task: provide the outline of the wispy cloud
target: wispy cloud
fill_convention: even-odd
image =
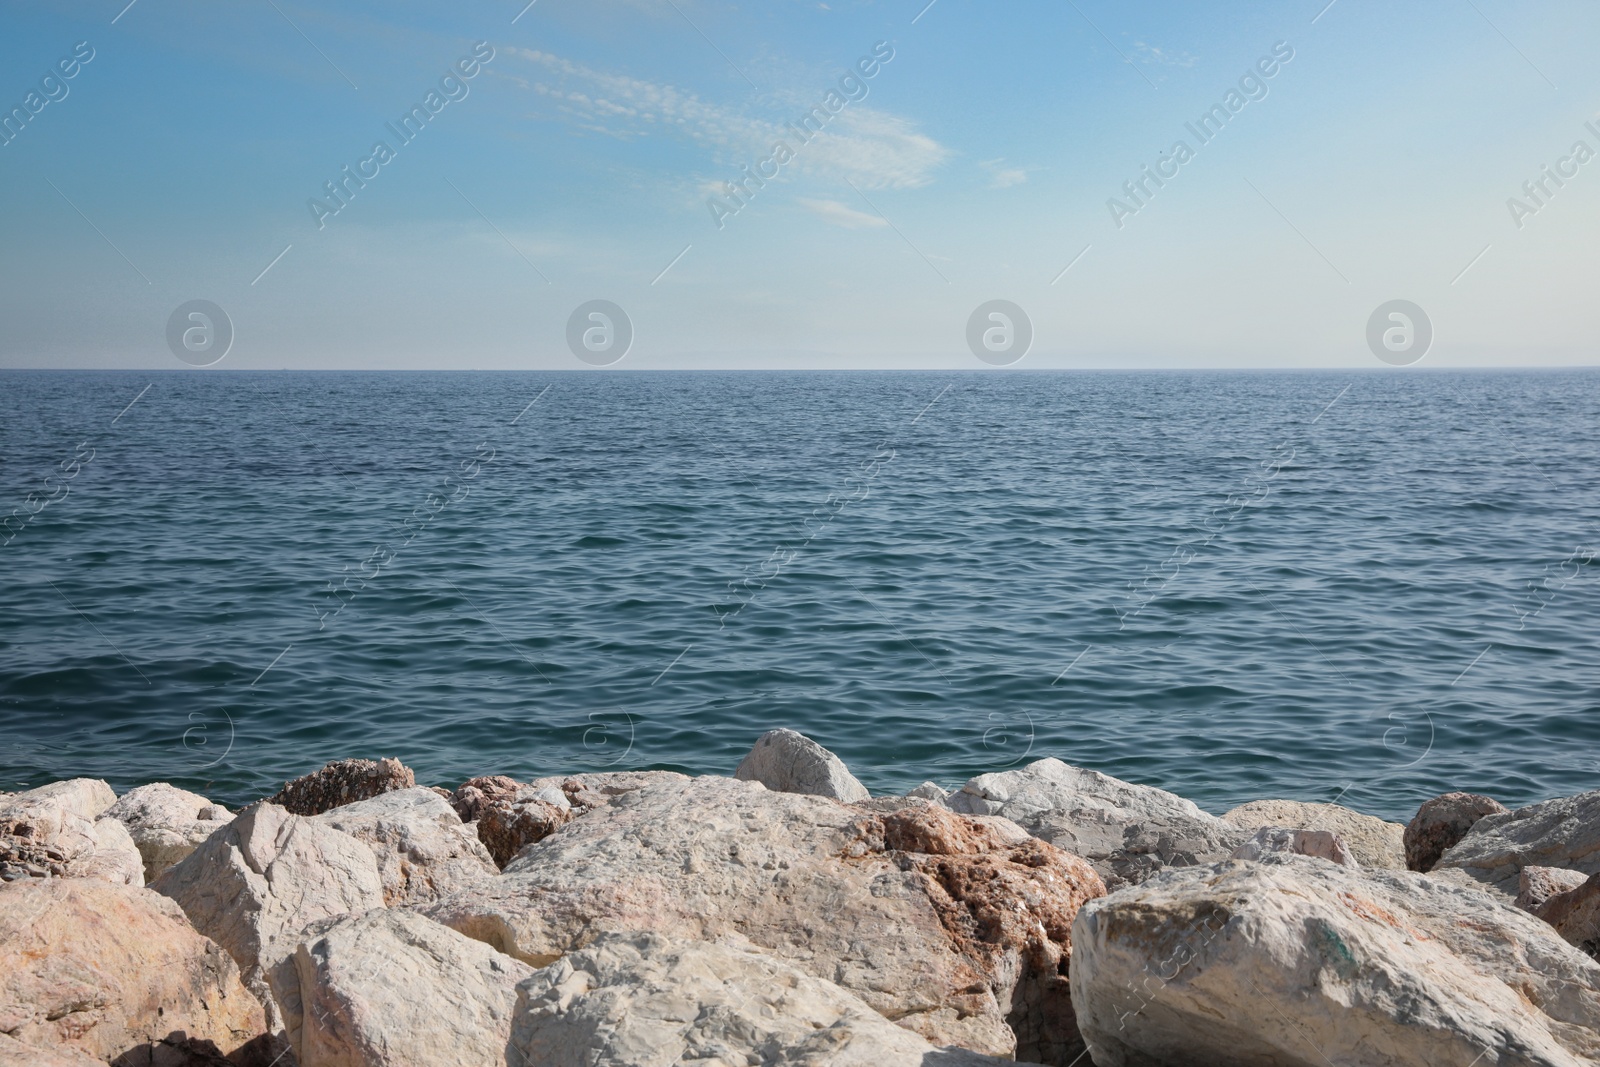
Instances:
[[[1199,57],[1182,50],[1170,50],[1141,41],[1134,41],[1134,51],[1146,64],[1178,67],[1187,69],[1195,66]]]
[[[990,188],[995,189],[1004,189],[1023,184],[1028,180],[1028,172],[1027,168],[1004,167],[1005,160],[1001,157],[993,160],[979,162],[979,166],[988,171],[991,177]]]
[[[885,227],[889,224],[883,218],[854,209],[838,201],[801,198],[797,202],[809,211],[831,224],[850,229]]]

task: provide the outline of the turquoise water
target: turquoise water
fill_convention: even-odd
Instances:
[[[1446,788],[1484,791],[1511,805],[1600,786],[1600,602],[1595,597],[1600,376],[1591,372],[1421,373],[619,374],[0,373],[0,629],[0,789],[89,774],[123,787],[169,779],[235,805],[336,757],[398,755],[430,783],[620,767],[728,773],[763,729],[788,724],[832,747],[875,792],[943,782],[1049,755],[1178,792],[1215,811],[1262,796],[1332,800],[1398,819]]]

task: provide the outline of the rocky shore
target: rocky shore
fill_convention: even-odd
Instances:
[[[105,782],[82,778],[0,797],[0,1066],[495,1067],[969,1067],[1015,1061],[1069,1067],[1581,1066],[1600,1059],[1600,790],[1509,811],[1490,798],[1454,792],[1427,802],[1405,827],[1333,805],[1264,799],[1215,817],[1176,795],[1049,759],[972,779],[952,792],[928,782],[904,796],[872,797],[833,754],[798,733],[764,734],[730,778],[651,771],[577,774],[522,782],[496,775],[450,788],[422,787],[399,761],[338,760],[236,813],[162,782],[116,796]]]

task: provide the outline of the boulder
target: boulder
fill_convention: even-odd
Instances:
[[[17,1041],[0,1031],[0,1067],[105,1067],[105,1060],[88,1055],[68,1046],[57,1046],[51,1050]]]
[[[818,797],[769,791],[758,783],[708,777],[660,784],[625,794],[524,851],[491,884],[449,897],[426,911],[435,919],[536,966],[544,967],[603,932],[655,932],[673,939],[714,940],[736,932],[781,960],[853,992],[881,1014],[935,1043],[1053,1063],[1032,1050],[1077,1046],[1063,976],[1070,950],[1069,915],[1104,888],[1088,865],[999,819],[962,818],[925,802],[898,813],[877,814]]]
[[[382,883],[384,903],[389,906],[430,903],[447,894],[496,876],[500,871],[474,831],[465,826],[449,803],[429,788],[415,788],[391,792],[343,806],[313,818],[365,843],[374,853]]]
[[[1279,853],[1258,861],[1172,871],[1084,906],[1073,931],[1072,1000],[1096,1067],[1389,1067],[1396,1064],[1442,1067],[1495,1064],[1499,1067],[1579,1067],[1600,1058],[1600,967],[1532,917],[1477,890],[1454,887],[1413,872],[1349,868]]]
[[[1014,1062],[954,1048],[940,1050],[910,1031],[889,1022],[850,992],[746,946],[669,939],[655,933],[604,934],[519,984],[509,1062],[547,1067],[660,1067],[678,1063],[761,1064],[765,1067],[996,1067]]]
[[[302,1067],[410,1067],[504,1067],[518,982],[534,973],[531,967],[413,912],[383,910],[319,921],[299,936],[293,954],[273,968],[270,985],[284,1013],[289,1041]]]
[[[155,783],[133,789],[108,808],[105,815],[118,821],[127,829],[142,859],[145,881],[152,881],[167,869],[184,858],[215,831],[233,818],[227,810],[204,797],[164,783]]]
[[[0,802],[0,881],[9,882],[57,877],[82,877],[135,886],[144,885],[143,866],[137,847],[121,823],[101,815],[115,800],[115,794],[104,781],[77,778],[10,795]]]
[[[525,785],[505,776],[472,779],[457,791],[452,802],[463,820],[476,820],[476,832],[498,865],[503,867],[525,847],[547,837],[567,823],[609,803],[611,799],[653,784],[689,781],[686,775],[665,771],[603,772],[541,778]]]
[[[1600,789],[1570,797],[1554,799],[1508,812],[1485,815],[1478,819],[1458,842],[1441,856],[1437,866],[1458,869],[1510,900],[1519,892],[1520,871],[1528,865],[1571,869],[1590,875],[1600,872]]]
[[[525,788],[511,797],[494,802],[483,808],[476,825],[478,837],[496,864],[503,868],[527,846],[542,841],[574,818],[571,806],[559,790]],[[562,800],[561,804],[552,802],[551,792]]]
[[[267,971],[294,951],[294,937],[316,920],[383,907],[383,885],[373,853],[364,843],[315,819],[295,816],[263,800],[244,809],[227,825],[156,880],[152,888],[176,901],[197,930],[222,946],[240,966],[246,986],[263,1001],[272,1033],[285,1026],[267,987]]]
[[[510,800],[523,788],[523,784],[507,776],[484,776],[471,779],[458,788],[451,796],[451,803],[463,823],[476,822],[487,807]]]
[[[948,791],[931,781],[925,781],[906,793],[907,798],[925,799],[941,804],[950,795]]]
[[[354,759],[331,761],[318,771],[285,783],[282,790],[266,800],[292,814],[306,816],[320,814],[340,806],[373,797],[391,791],[416,787],[414,772],[396,759],[385,758],[377,761]]]
[[[793,730],[779,727],[762,735],[737,767],[734,777],[739,780],[760,782],[770,790],[828,797],[850,803],[868,799],[869,793],[836,755],[813,740]]]
[[[54,879],[44,882],[26,882],[0,889],[0,1033],[21,1045],[53,1051],[63,1063],[73,1063],[69,1050],[103,1063],[172,1063],[213,1062],[205,1057],[233,1056],[240,1062],[255,1062],[264,1043],[265,1020],[260,1004],[242,987],[237,965],[221,948],[193,930],[175,903],[149,890],[85,879]],[[0,1063],[25,1053],[14,1048],[0,1051]],[[51,1063],[49,1058],[12,1062]]]
[[[1516,907],[1532,912],[1551,897],[1578,887],[1588,880],[1582,872],[1563,869],[1535,866],[1526,866],[1519,873],[1519,893],[1513,902]]]
[[[953,810],[964,813],[1001,815],[1023,826],[1031,833],[1088,860],[1110,889],[1139,882],[1166,866],[1187,866],[1224,860],[1251,834],[1203,811],[1191,802],[1160,789],[1129,783],[1098,772],[1075,767],[1048,757],[1014,770],[974,777],[944,802]]]
[[[1305,830],[1276,827],[1263,827],[1248,841],[1235,850],[1231,858],[1250,861],[1258,860],[1264,855],[1276,853],[1296,854],[1323,859],[1347,867],[1359,867],[1341,836],[1326,830]]]
[[[1360,866],[1407,870],[1403,840],[1406,826],[1360,813],[1336,804],[1299,802],[1290,800],[1260,800],[1235,807],[1221,816],[1224,821],[1250,831],[1269,826],[1303,830],[1326,830],[1335,833],[1343,840],[1352,856]]]
[[[1408,869],[1424,872],[1431,871],[1446,851],[1462,840],[1477,822],[1485,816],[1504,813],[1508,810],[1497,801],[1487,796],[1460,792],[1451,792],[1431,799],[1423,804],[1404,831],[1403,841]]]
[[[1577,886],[1552,896],[1533,909],[1533,914],[1548,923],[1564,940],[1580,949],[1591,958],[1600,959],[1600,873],[1591,876]]]

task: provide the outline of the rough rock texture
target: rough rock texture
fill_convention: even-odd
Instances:
[[[1215,862],[1226,858],[1251,834],[1207,813],[1189,801],[1159,789],[1132,784],[1098,772],[1077,768],[1048,757],[1016,770],[977,776],[948,798],[945,805],[958,812],[1001,815],[1025,827],[1032,834],[1088,859],[1110,889],[1140,882],[1163,867]]]
[[[1326,860],[1347,867],[1359,867],[1341,836],[1327,830],[1306,830],[1277,827],[1263,827],[1248,841],[1235,850],[1231,858],[1242,860],[1258,860],[1265,855],[1275,853],[1297,854]]]
[[[1565,940],[1592,958],[1600,959],[1600,874],[1591,876],[1578,886],[1550,897],[1532,911],[1535,916],[1547,922]]]
[[[1351,869],[1290,855],[1269,855],[1261,861],[1175,871],[1084,906],[1073,928],[1072,998],[1096,1067],[1386,1067],[1397,1064],[1440,1067],[1492,1064],[1502,1067],[1579,1067],[1600,1058],[1600,967],[1531,916],[1474,889],[1453,888],[1416,873]]]
[[[23,1043],[0,1032],[0,1067],[105,1067],[105,1060],[91,1056],[68,1046],[59,1046],[49,1049]]]
[[[144,885],[143,862],[133,841],[121,823],[101,815],[116,799],[107,782],[91,779],[73,779],[6,796],[0,803],[0,882],[57,877],[82,877],[135,886]]]
[[[736,768],[734,777],[739,780],[760,782],[771,790],[829,797],[849,803],[867,800],[869,793],[836,755],[810,738],[790,729],[778,728],[763,734]]]
[[[1510,900],[1519,891],[1520,871],[1530,865],[1572,869],[1590,875],[1600,872],[1600,789],[1501,813],[1485,815],[1439,860],[1439,866],[1461,869],[1479,882],[1486,883]]]
[[[473,779],[461,787],[451,801],[464,820],[476,820],[477,834],[497,864],[503,867],[525,847],[544,839],[567,823],[605,805],[616,797],[657,783],[689,781],[686,775],[665,771],[603,772],[542,778],[523,785],[505,776]]]
[[[175,904],[152,891],[88,879],[59,879],[0,888],[0,1032],[21,1044],[54,1051],[72,1049],[104,1062],[126,1056],[126,1063],[188,1063],[188,1054],[231,1054],[250,1062],[266,1026],[261,1007],[241,984],[237,966],[222,949],[193,930]]]
[[[906,795],[909,798],[925,799],[936,802],[942,802],[950,795],[948,791],[931,781],[925,781],[909,791]]]
[[[737,932],[776,957],[854,992],[876,1010],[940,1045],[957,1044],[994,1055],[1012,1055],[1015,1041],[1006,1020],[1039,1044],[1065,1046],[1074,1038],[1070,1013],[1047,1014],[1060,1000],[1052,982],[1066,962],[1065,917],[1104,889],[1086,863],[1034,840],[1004,820],[959,818],[920,801],[917,810],[881,816],[823,798],[768,791],[759,784],[710,777],[662,784],[629,793],[522,852],[498,880],[437,904],[427,912],[449,926],[540,967],[607,931],[654,931],[670,938],[712,940]]]
[[[1516,907],[1532,912],[1550,898],[1582,885],[1587,879],[1582,872],[1563,869],[1535,866],[1527,866],[1522,869],[1519,876],[1519,893],[1513,902]]]
[[[127,829],[143,860],[144,878],[148,883],[189,854],[213,832],[232,818],[226,809],[201,796],[164,783],[154,783],[131,790],[107,809],[105,815],[118,821]]]
[[[268,802],[258,802],[242,810],[233,821],[155,881],[153,888],[178,902],[196,930],[220,944],[240,966],[246,984],[267,1006],[269,1027],[274,1033],[284,1027],[267,990],[265,971],[294,951],[294,937],[315,920],[383,907],[383,886],[373,852],[362,842],[316,820],[295,816]]]
[[[1012,1062],[958,1049],[937,1050],[924,1039],[891,1023],[846,990],[745,946],[674,940],[647,933],[605,935],[538,972],[519,986],[509,1062],[547,1067],[665,1067],[669,1064],[760,1064],[767,1067],[993,1067]]]
[[[1262,800],[1244,804],[1225,813],[1221,818],[1230,824],[1252,831],[1267,826],[1306,830],[1328,830],[1340,835],[1359,866],[1407,870],[1403,840],[1406,826],[1363,814],[1336,804],[1298,802],[1290,800]]]
[[[469,780],[457,789],[451,797],[451,804],[463,822],[476,822],[489,806],[510,800],[523,788],[523,784],[507,776],[485,776]]]
[[[416,788],[391,792],[337,808],[313,818],[364,842],[374,854],[382,882],[384,903],[390,907],[431,902],[449,893],[492,878],[500,872],[474,831],[466,828],[448,802],[431,789]]]
[[[1504,813],[1508,810],[1492,798],[1476,794],[1453,792],[1426,801],[1405,829],[1403,838],[1407,868],[1413,871],[1430,872],[1439,862],[1444,853],[1463,839],[1479,820],[1486,816]]]
[[[574,814],[570,803],[561,806],[549,799],[549,791],[524,788],[511,798],[490,804],[483,809],[477,821],[477,835],[496,864],[503,868],[527,846],[541,841],[572,820]]]
[[[386,758],[377,761],[353,759],[331,761],[319,770],[289,782],[267,802],[281,807],[292,814],[306,816],[319,814],[340,806],[373,797],[389,791],[413,788],[416,784],[413,771],[396,759]]]
[[[283,1009],[289,1040],[303,1067],[411,1067],[504,1067],[517,983],[534,973],[531,967],[413,912],[383,910],[319,921],[299,937],[292,956],[275,966],[270,977],[274,994]]]

